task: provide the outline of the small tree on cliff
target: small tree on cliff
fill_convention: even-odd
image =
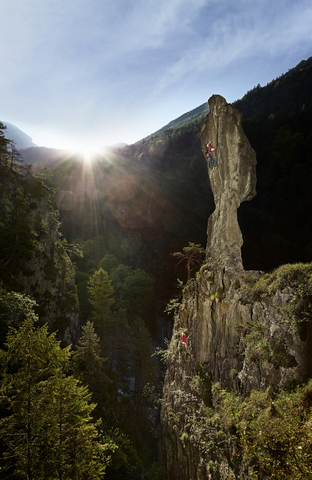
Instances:
[[[178,265],[185,260],[187,270],[188,278],[189,282],[191,273],[193,265],[200,265],[206,252],[204,248],[202,248],[200,244],[196,244],[191,242],[189,242],[188,246],[183,247],[182,252],[176,252],[171,255],[180,258]]]

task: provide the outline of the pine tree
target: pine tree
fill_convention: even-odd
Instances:
[[[61,350],[53,335],[48,335],[47,325],[36,331],[33,319],[27,319],[18,330],[10,328],[7,337],[6,347],[7,351],[1,351],[4,368],[1,390],[2,401],[11,414],[1,420],[1,436],[7,449],[3,455],[8,464],[13,463],[15,470],[22,473],[29,478],[33,478],[34,472],[39,455],[37,440],[42,427],[42,420],[44,413],[42,409],[42,388],[51,376],[56,375],[62,366],[65,366],[69,356],[69,348]]]
[[[182,248],[182,252],[176,252],[172,254],[172,255],[181,259],[178,264],[182,262],[182,261],[186,261],[187,274],[188,276],[187,280],[189,281],[191,276],[192,267],[195,265],[200,265],[206,252],[205,249],[200,246],[200,244],[196,244],[191,242],[189,242],[188,246]]]
[[[62,349],[59,342],[55,340],[55,333],[49,334],[47,325],[37,329],[33,318],[27,318],[18,329],[10,327],[5,345],[5,350],[1,350],[1,362],[3,366],[2,380],[0,392],[2,405],[5,409],[5,416],[0,419],[0,437],[3,447],[2,472],[17,479],[81,479],[101,479],[105,465],[105,451],[97,439],[97,431],[91,416],[94,406],[90,401],[90,395],[86,387],[81,386],[78,380],[72,377],[65,377],[64,370],[68,365],[70,354],[70,347]]]
[[[108,368],[107,358],[103,358],[101,355],[100,339],[96,333],[95,334],[93,323],[89,321],[87,321],[86,325],[82,327],[82,335],[73,354],[73,362],[75,374],[82,379],[83,383],[87,385],[92,395],[92,399],[97,405],[95,411],[96,417],[103,417],[103,409],[108,400],[109,394],[109,388],[111,385],[112,381],[108,376]]]
[[[7,127],[1,121],[0,123],[0,166],[3,166],[8,164],[9,158],[9,154],[8,149],[10,142],[5,136],[5,131]]]
[[[114,289],[109,279],[106,271],[101,268],[96,271],[90,279],[88,283],[88,291],[90,296],[89,300],[93,308],[92,318],[94,321],[94,323],[103,338],[105,334],[105,328],[108,322],[111,317],[111,308],[115,301],[113,297]]]

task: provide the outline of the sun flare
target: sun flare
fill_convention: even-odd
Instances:
[[[86,146],[85,146],[75,149],[76,153],[77,153],[82,156],[87,160],[90,160],[101,153],[103,149],[102,148],[88,145]]]

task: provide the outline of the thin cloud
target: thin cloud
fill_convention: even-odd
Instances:
[[[289,54],[290,49],[294,49],[299,41],[312,46],[312,5],[307,5],[306,10],[302,12],[302,4],[292,3],[292,8],[286,11],[277,11],[270,15],[269,4],[263,0],[260,11],[259,6],[247,11],[232,13],[211,22],[208,35],[197,44],[187,51],[174,63],[168,67],[159,80],[155,90],[159,93],[174,84],[178,83],[184,78],[196,78],[204,74],[209,78],[217,76],[225,71],[231,65],[259,56],[266,56],[268,61],[276,55]],[[247,0],[242,2],[246,5],[251,3]]]
[[[281,0],[277,3],[269,0],[150,0],[11,0],[0,4],[0,43],[6,47],[0,50],[0,62],[4,67],[0,78],[2,118],[20,127],[29,126],[43,135],[44,129],[51,132],[49,138],[61,131],[79,135],[89,129],[92,134],[112,135],[118,128],[120,135],[130,135],[113,141],[135,141],[162,126],[162,115],[165,123],[186,111],[206,101],[217,85],[219,94],[230,93],[236,99],[244,86],[251,88],[260,71],[262,77],[269,80],[283,73],[280,69],[286,65],[290,68],[311,54],[312,40],[312,6],[310,0]],[[35,139],[35,143],[44,144],[39,140]]]

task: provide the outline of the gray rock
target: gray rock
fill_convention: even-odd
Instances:
[[[201,135],[202,150],[207,160],[208,170],[210,181],[215,203],[215,210],[209,219],[207,233],[208,237],[207,254],[215,263],[221,262],[237,268],[242,268],[241,249],[243,242],[241,231],[237,219],[237,210],[242,201],[251,200],[256,194],[256,155],[249,142],[243,130],[241,123],[242,118],[241,113],[228,103],[219,95],[213,95],[208,101],[210,110]],[[210,140],[215,148],[215,166],[211,166],[207,154],[207,144]]]

